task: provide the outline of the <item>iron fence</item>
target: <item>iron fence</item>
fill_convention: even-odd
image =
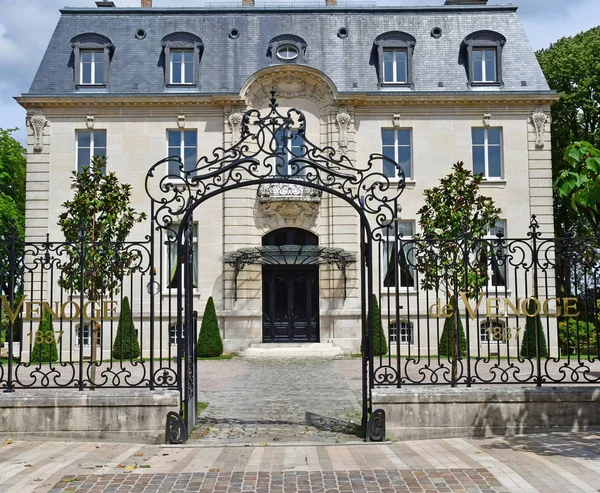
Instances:
[[[7,392],[22,388],[109,388],[126,387],[176,389],[179,384],[177,365],[177,341],[185,336],[182,328],[178,327],[176,290],[169,288],[176,260],[168,253],[169,239],[157,253],[149,240],[116,244],[81,242],[25,242],[12,238],[0,243],[0,285],[2,289],[0,308],[0,328],[3,346],[0,358],[0,387]]]
[[[493,237],[477,239],[466,236],[454,239],[418,236],[408,237],[399,229],[374,236],[381,275],[377,296],[380,302],[382,327],[375,349],[387,343],[387,354],[375,354],[370,386],[507,384],[596,384],[600,382],[600,341],[598,336],[600,312],[600,238],[543,238],[534,216],[527,237],[511,239],[504,237],[501,230]]]

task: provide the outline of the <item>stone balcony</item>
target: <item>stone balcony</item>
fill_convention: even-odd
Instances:
[[[293,181],[282,183],[271,183],[261,184],[258,189],[258,196],[259,202],[320,202],[322,195],[322,191],[302,185],[302,178],[294,178]]]

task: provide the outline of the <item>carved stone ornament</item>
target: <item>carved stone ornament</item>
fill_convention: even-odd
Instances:
[[[348,136],[348,129],[351,119],[350,115],[346,112],[346,108],[340,108],[340,110],[336,116],[336,120],[339,130],[339,150],[342,155],[346,155],[348,151],[349,147]]]
[[[94,127],[95,120],[94,116],[90,115],[88,115],[86,119],[86,125],[88,129],[93,129]]]
[[[392,117],[392,123],[394,127],[400,127],[401,121],[401,115],[399,114],[393,114]]]
[[[549,116],[543,111],[541,107],[537,107],[535,111],[531,113],[530,120],[532,125],[534,129],[536,137],[536,143],[535,141],[536,148],[542,149],[544,146],[544,138],[545,126],[550,120]]]
[[[295,71],[276,75],[270,74],[256,80],[245,95],[248,105],[257,109],[263,108],[268,102],[270,98],[270,89],[275,88],[277,92],[277,100],[297,98],[310,100],[322,108],[329,106],[333,100],[333,95],[330,89],[323,80],[309,73]]]
[[[491,114],[487,113],[484,113],[483,116],[483,123],[484,127],[489,127],[491,124]]]
[[[232,138],[232,144],[237,143],[241,138],[241,125],[243,118],[243,114],[236,110],[230,114],[228,118],[229,124],[231,128]]]
[[[33,148],[35,152],[41,152],[43,148],[42,136],[44,127],[49,123],[47,119],[42,112],[40,108],[37,108],[34,112],[34,114],[29,117],[28,121],[33,130],[34,134],[34,148]]]
[[[298,227],[310,230],[315,227],[317,218],[320,208],[320,202],[305,202],[288,201],[276,202],[260,202],[257,217],[257,226],[267,230],[275,229],[285,227]]]
[[[177,124],[178,124],[178,128],[182,128],[181,129],[185,128],[185,115],[178,115]]]

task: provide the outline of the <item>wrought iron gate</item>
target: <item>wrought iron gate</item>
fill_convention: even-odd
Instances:
[[[215,148],[210,156],[199,158],[196,168],[186,169],[180,157],[170,157],[159,161],[148,171],[145,188],[152,201],[153,231],[172,230],[177,218],[182,218],[177,234],[178,263],[177,301],[178,313],[178,367],[183,378],[179,379],[182,406],[181,411],[188,436],[195,424],[196,390],[197,383],[196,372],[194,307],[191,265],[194,245],[191,236],[193,210],[211,198],[237,188],[281,184],[325,192],[341,199],[355,210],[360,219],[360,246],[359,265],[361,284],[363,368],[363,412],[362,425],[365,430],[370,412],[371,392],[374,382],[373,353],[373,312],[367,305],[373,294],[373,231],[390,223],[397,217],[398,198],[404,190],[404,175],[401,167],[391,159],[379,154],[372,154],[364,167],[352,162],[347,156],[338,154],[332,147],[319,147],[310,142],[306,135],[306,122],[303,112],[292,108],[284,114],[279,112],[274,90],[272,90],[268,114],[264,116],[257,110],[249,110],[243,115],[240,140],[228,148]],[[397,173],[393,180],[383,173],[384,167],[396,169]],[[177,164],[177,172],[165,175],[164,168],[171,169],[170,164]]]

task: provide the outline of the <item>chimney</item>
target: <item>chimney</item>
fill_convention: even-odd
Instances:
[[[152,8],[152,0],[141,0],[141,7],[144,8]]]
[[[326,0],[326,6],[329,7],[333,7],[337,6],[337,0]]]
[[[255,5],[255,4],[254,0],[242,0],[242,6],[245,7],[254,7]]]
[[[455,6],[474,5],[478,6],[477,5],[481,6],[483,5],[487,5],[488,0],[445,0],[445,6]]]

